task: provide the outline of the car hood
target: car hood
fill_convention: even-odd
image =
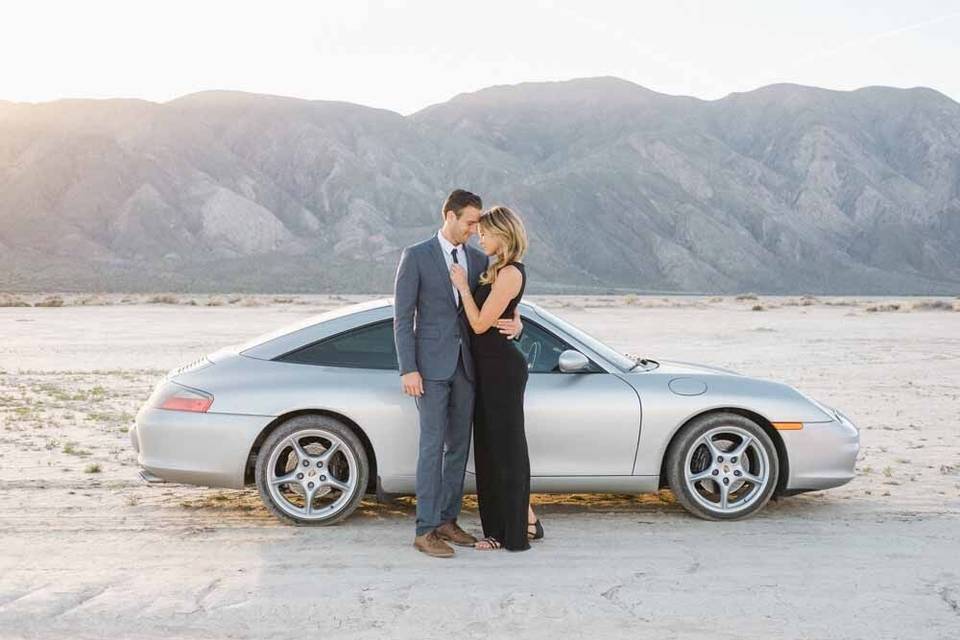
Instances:
[[[657,373],[676,374],[714,374],[743,375],[738,372],[719,367],[687,362],[670,360],[655,360],[659,365],[656,369]],[[637,371],[641,371],[640,367]]]

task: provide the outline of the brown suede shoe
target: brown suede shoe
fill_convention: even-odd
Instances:
[[[454,549],[444,542],[437,533],[436,529],[425,534],[415,537],[414,546],[420,551],[431,556],[444,558],[451,557],[455,554]]]
[[[477,538],[465,531],[454,521],[445,523],[439,526],[435,531],[442,540],[447,541],[459,546],[472,546],[477,542]]]

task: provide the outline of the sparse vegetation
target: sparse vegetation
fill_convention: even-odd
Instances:
[[[870,312],[885,312],[900,311],[901,305],[897,303],[890,303],[886,304],[873,305],[866,307],[865,311]]]
[[[88,463],[84,469],[84,473],[101,473],[101,465],[98,463]]]
[[[857,301],[853,301],[846,299],[839,299],[837,300],[827,300],[823,302],[824,305],[829,306],[857,306]]]
[[[31,306],[29,303],[23,300],[18,296],[7,294],[0,294],[0,307],[27,307]]]
[[[91,455],[91,452],[87,450],[77,448],[77,443],[73,442],[67,442],[63,445],[62,452],[68,455],[82,456],[86,456]]]
[[[943,310],[950,311],[954,310],[954,306],[949,302],[941,300],[926,300],[922,301],[916,302],[912,305],[913,310]]]
[[[89,420],[97,422],[114,422],[116,419],[116,414],[108,412],[95,412],[97,411],[87,413],[86,418]]]
[[[63,299],[59,296],[49,296],[41,301],[34,303],[33,307],[62,307],[64,303]]]

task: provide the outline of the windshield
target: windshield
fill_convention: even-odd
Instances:
[[[537,312],[589,348],[596,352],[615,365],[624,370],[630,370],[635,366],[636,360],[625,355],[586,333],[564,320],[538,306]]]

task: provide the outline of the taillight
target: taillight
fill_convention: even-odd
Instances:
[[[179,411],[202,412],[206,412],[211,405],[214,399],[212,395],[198,390],[175,385],[171,385],[161,397],[157,400],[156,407],[162,409]]]

